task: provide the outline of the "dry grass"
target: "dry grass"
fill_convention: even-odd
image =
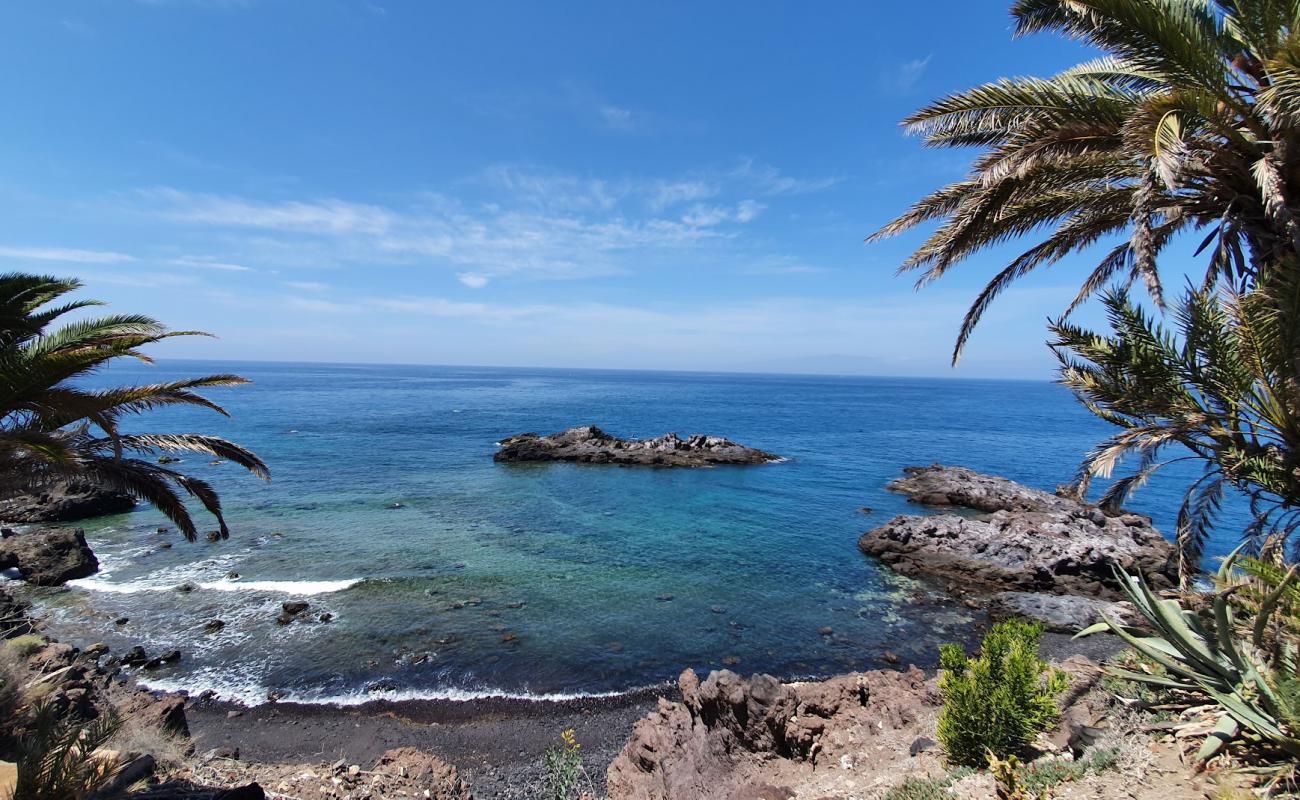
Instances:
[[[153,756],[158,765],[159,771],[165,773],[173,771],[184,765],[193,747],[189,740],[164,730],[159,726],[146,723],[127,717],[110,743],[110,747],[123,753],[147,754]]]
[[[4,641],[2,649],[21,659],[26,659],[45,645],[45,639],[35,634],[25,634]]]
[[[7,647],[0,647],[0,728],[9,731],[23,704],[22,686],[25,682],[27,673],[21,664],[21,660],[14,651]]]

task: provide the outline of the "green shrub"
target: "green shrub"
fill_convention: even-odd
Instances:
[[[1041,732],[1049,728],[1060,715],[1055,698],[1066,686],[1068,677],[1039,658],[1037,648],[1042,626],[1016,619],[996,624],[985,636],[979,658],[970,658],[960,645],[951,644],[941,647],[941,674],[939,686],[944,702],[939,716],[937,736],[951,762],[974,767],[987,765],[989,752],[1000,758],[1020,752]]]
[[[586,776],[581,757],[581,744],[577,741],[574,729],[568,729],[561,733],[562,744],[548,751],[545,757],[546,783],[543,796],[548,800],[573,800],[581,795],[581,789]]]
[[[952,784],[971,774],[973,770],[963,767],[947,775],[922,778],[909,777],[901,784],[889,790],[881,800],[952,800],[953,795],[947,790]]]
[[[1075,761],[1054,760],[1037,762],[1021,767],[1020,774],[1020,782],[1026,791],[1034,795],[1040,795],[1065,782],[1080,780],[1091,773],[1095,774],[1115,769],[1119,760],[1119,750],[1112,748],[1094,750],[1087,758]]]
[[[33,634],[25,634],[10,639],[4,642],[3,646],[18,657],[25,659],[42,648],[45,644],[45,640],[40,636]]]

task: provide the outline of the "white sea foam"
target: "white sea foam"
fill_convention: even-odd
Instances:
[[[281,593],[299,596],[309,596],[339,592],[360,583],[362,579],[313,581],[229,580],[205,581],[193,583],[197,588],[212,591]],[[156,578],[118,583],[102,578],[87,578],[69,581],[69,585],[90,591],[124,594],[170,591],[186,581],[174,578],[164,582]]]
[[[306,596],[333,593],[345,590],[361,582],[363,579],[343,579],[339,580],[305,581],[225,580],[198,583],[199,588],[220,591],[257,591],[281,593]]]
[[[278,693],[279,702],[350,707],[376,701],[408,702],[413,701],[450,701],[459,702],[493,699],[502,699],[535,702],[561,702],[585,699],[618,697],[639,690],[597,692],[551,693],[534,693],[527,691],[509,691],[487,687],[475,688],[409,688],[386,691],[370,691],[363,689],[333,694],[323,694],[309,690]],[[188,675],[171,678],[153,677],[141,674],[135,678],[138,684],[152,690],[171,692],[183,691],[193,696],[205,691],[212,691],[219,700],[235,702],[251,707],[269,703],[271,688],[246,675],[213,667],[205,667]]]

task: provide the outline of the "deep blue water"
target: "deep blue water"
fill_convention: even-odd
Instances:
[[[229,541],[192,543],[154,530],[167,522],[150,508],[84,526],[105,567],[99,575],[43,599],[55,616],[54,633],[73,642],[183,649],[185,658],[151,678],[159,686],[206,689],[257,701],[274,688],[300,699],[359,697],[375,681],[391,681],[403,696],[453,696],[477,692],[548,694],[617,691],[673,678],[682,668],[721,666],[793,677],[878,666],[883,650],[928,663],[940,640],[969,637],[968,618],[955,607],[912,603],[916,584],[894,577],[857,551],[858,535],[895,514],[920,512],[883,488],[906,464],[957,463],[1049,489],[1071,477],[1082,453],[1109,431],[1058,386],[1032,382],[255,363],[170,362],[154,367],[115,367],[95,379],[105,384],[166,380],[203,372],[236,371],[254,380],[251,386],[210,392],[234,417],[171,409],[141,420],[142,430],[213,432],[252,447],[272,466],[272,483],[193,456],[180,465],[219,487],[233,532]],[[590,422],[623,437],[706,431],[786,456],[787,462],[756,467],[678,470],[581,465],[503,465],[492,462],[496,440],[523,431],[549,432]],[[1171,531],[1183,482],[1175,472],[1146,488],[1131,505]],[[330,623],[275,624],[281,601],[300,598],[335,616]],[[1231,516],[1212,549],[1223,553],[1233,540]],[[228,623],[219,634],[203,634],[202,624],[217,617]],[[172,589],[185,581],[201,587],[188,595]]]

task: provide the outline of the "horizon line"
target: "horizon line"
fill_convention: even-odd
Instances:
[[[985,382],[1042,383],[1057,385],[1053,379],[1018,377],[985,377],[937,375],[908,375],[844,372],[799,372],[710,369],[680,369],[612,367],[538,366],[393,362],[380,361],[364,362],[343,361],[228,358],[157,357],[152,360],[156,363],[171,362],[234,363],[276,365],[312,365],[350,367],[407,367],[453,369],[473,369],[590,372],[648,373],[684,375],[726,375],[760,377],[853,378],[871,378],[893,380],[919,380]]]

